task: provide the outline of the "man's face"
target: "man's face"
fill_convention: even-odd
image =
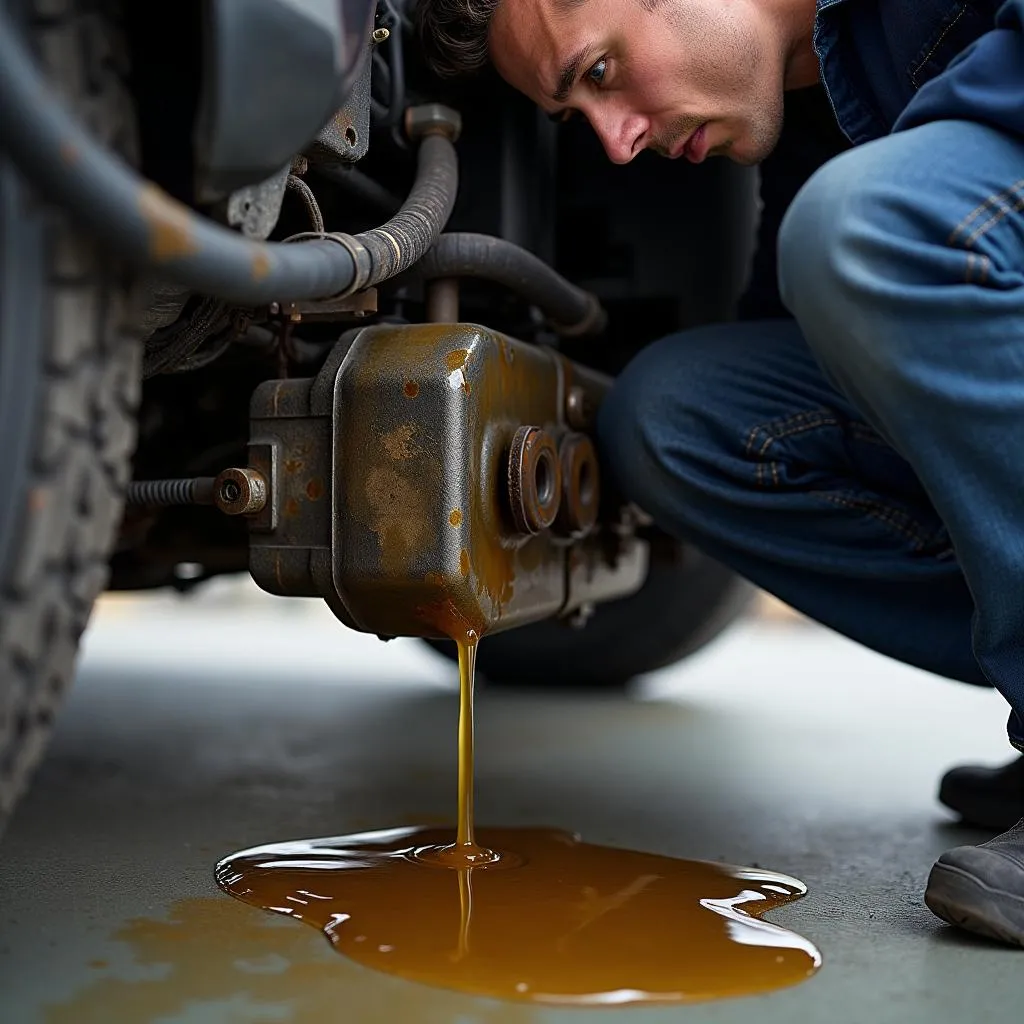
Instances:
[[[757,163],[775,146],[781,129],[786,55],[780,33],[757,0],[503,0],[493,17],[489,40],[492,59],[501,76],[553,115],[576,110],[590,120],[612,162],[626,163],[647,147],[672,158],[682,156],[699,163],[708,155],[726,155],[740,163]]]

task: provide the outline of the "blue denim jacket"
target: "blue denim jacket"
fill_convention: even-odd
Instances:
[[[925,121],[951,117],[992,121],[1012,131],[1024,133],[1024,0],[818,0],[813,44],[821,65],[822,79],[841,129],[853,144],[859,144]]]
[[[761,166],[762,211],[751,279],[737,310],[741,319],[762,319],[788,316],[778,294],[775,260],[775,238],[784,212],[802,184],[816,168],[842,150],[927,121],[948,118],[982,120],[1024,135],[1024,0],[817,0],[814,46],[820,61],[823,87],[787,94],[785,127],[778,148]]]

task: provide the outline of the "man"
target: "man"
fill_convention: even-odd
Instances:
[[[767,210],[767,231],[777,224],[777,275],[787,317],[702,328],[664,339],[643,351],[616,384],[600,415],[605,455],[625,492],[671,533],[686,538],[812,617],[885,654],[945,676],[997,687],[1010,703],[1010,741],[1024,753],[1024,188],[1024,0],[580,0],[420,0],[425,42],[441,72],[471,71],[490,59],[504,78],[554,116],[584,115],[614,162],[626,163],[644,149],[698,163],[713,155],[764,165],[764,187],[788,203],[785,162],[769,156],[794,130],[783,131],[786,90],[824,89],[844,141],[798,192],[783,219]],[[997,840],[944,853],[931,872],[925,902],[939,917],[970,930],[1024,947],[1024,818]],[[1024,813],[1024,773],[1019,762],[990,776],[962,769],[946,778],[943,796],[975,819]]]

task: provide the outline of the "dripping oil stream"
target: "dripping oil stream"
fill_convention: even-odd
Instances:
[[[799,935],[762,919],[764,914],[802,896],[807,888],[797,879],[771,871],[688,861],[585,843],[571,833],[541,829],[488,829],[477,836],[474,819],[474,680],[478,633],[453,629],[459,651],[458,816],[454,839],[446,830],[403,828],[260,847],[235,854],[217,865],[217,881],[226,892],[252,905],[299,919],[320,929],[337,950],[362,965],[427,984],[489,997],[565,1005],[615,1005],[687,1002],[765,992],[799,983],[814,974],[822,960],[815,946]]]
[[[459,850],[472,854],[475,848],[474,835],[474,698],[477,639],[475,632],[468,631],[465,639],[457,641],[460,681],[460,703],[458,737],[458,795],[457,846]]]

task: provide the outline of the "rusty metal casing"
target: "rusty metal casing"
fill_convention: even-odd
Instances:
[[[594,502],[599,472],[587,434],[609,381],[550,350],[518,342],[481,327],[463,324],[377,325],[348,333],[314,380],[268,381],[254,392],[251,411],[250,465],[269,482],[270,500],[251,520],[250,570],[258,585],[275,594],[323,597],[341,620],[353,628],[386,636],[451,636],[471,628],[481,635],[555,616],[636,591],[646,576],[648,544],[632,535],[622,501],[603,488],[597,518],[550,513],[562,504],[550,488],[579,487],[581,473],[561,470],[587,456],[586,494],[565,494],[566,510]],[[512,498],[541,503],[534,517],[513,514]],[[533,473],[523,488],[520,473]]]

